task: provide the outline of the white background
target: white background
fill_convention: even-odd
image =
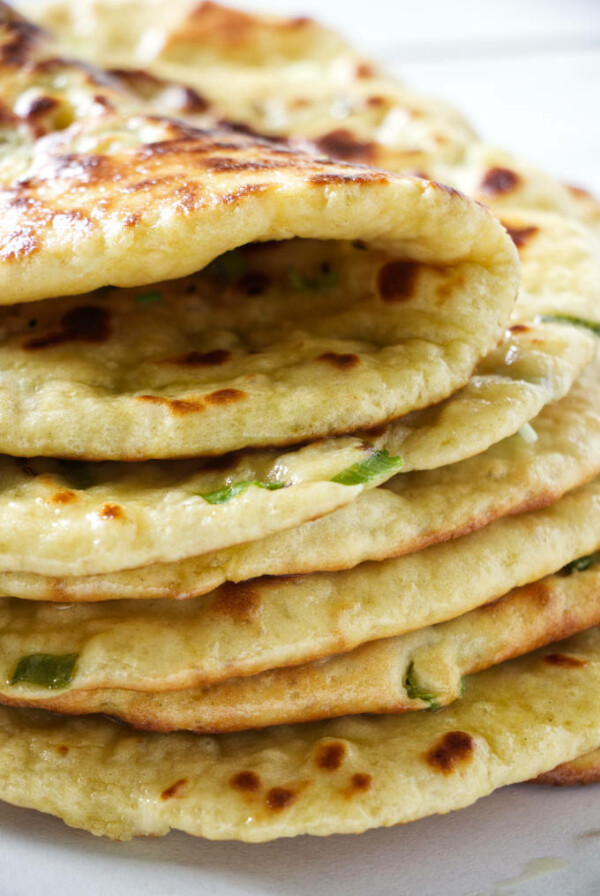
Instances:
[[[180,834],[128,844],[113,844],[66,828],[60,821],[0,804],[0,896],[171,896],[413,896],[536,896],[593,896],[600,893],[600,787],[552,790],[526,785],[506,789],[457,814],[428,819],[406,827],[371,832],[359,837],[303,838],[258,846],[197,841]],[[413,0],[395,3],[376,0],[270,0],[269,10],[316,16],[346,33],[356,45],[384,62],[413,86],[450,100],[466,112],[485,139],[529,157],[565,181],[600,191],[600,0]]]

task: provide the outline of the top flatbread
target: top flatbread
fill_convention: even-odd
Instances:
[[[514,249],[491,214],[453,191],[415,179],[330,162],[224,128],[200,131],[176,121],[146,114],[141,104],[83,66],[57,58],[45,35],[1,7],[0,91],[7,146],[0,164],[0,291],[3,303],[32,303],[7,310],[0,318],[5,337],[0,349],[0,450],[11,454],[118,459],[218,454],[246,447],[289,444],[375,425],[446,397],[466,382],[477,361],[496,344],[513,305],[519,275]],[[229,250],[255,242],[281,241],[225,258],[189,281],[181,280]],[[49,296],[73,295],[106,286],[136,288],[36,303]]]

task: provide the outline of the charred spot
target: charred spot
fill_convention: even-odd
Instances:
[[[233,192],[222,196],[220,201],[227,205],[234,204],[241,199],[249,195],[256,193],[261,193],[266,191],[270,188],[268,184],[247,184]]]
[[[517,324],[510,327],[509,330],[512,334],[517,334],[531,331],[531,327],[525,324]]]
[[[326,771],[335,771],[340,768],[346,755],[347,750],[346,745],[342,742],[332,742],[318,745],[315,754],[314,760],[317,767]]]
[[[203,163],[205,167],[211,171],[220,172],[236,172],[266,170],[287,166],[287,163],[278,163],[271,161],[262,161],[249,159],[218,156],[207,158]]]
[[[360,363],[360,359],[356,354],[350,353],[339,354],[332,352],[327,352],[318,356],[317,360],[328,363],[340,370],[348,370],[353,368]]]
[[[418,263],[397,261],[388,263],[381,268],[378,274],[378,289],[381,299],[385,302],[392,303],[404,301],[410,299],[414,291],[419,271]]]
[[[167,360],[162,363],[166,363],[194,367],[220,366],[231,358],[231,352],[224,349],[217,349],[207,352],[191,351],[187,353]]]
[[[25,226],[18,228],[11,233],[9,237],[0,250],[0,258],[4,261],[13,261],[34,253],[40,248],[40,241],[35,235],[33,227]]]
[[[366,62],[362,62],[356,66],[356,76],[360,79],[366,79],[374,77],[375,72],[372,66]]]
[[[205,406],[203,401],[194,399],[172,399],[161,396],[149,395],[139,395],[136,399],[146,402],[164,406],[175,415],[177,416],[200,412],[204,410]]]
[[[236,288],[248,295],[259,295],[264,293],[269,286],[270,282],[269,277],[263,273],[259,272],[251,272],[242,276],[235,284]]]
[[[545,656],[544,661],[548,664],[563,668],[579,668],[587,665],[587,661],[579,659],[579,658],[558,653],[553,653]]]
[[[234,403],[243,399],[246,397],[246,393],[237,389],[226,388],[209,393],[205,397],[206,404],[215,405],[221,405]]]
[[[444,183],[439,182],[435,181],[430,181],[430,185],[437,189],[438,189],[452,196],[462,197],[463,195],[460,191],[455,188]]]
[[[19,16],[20,15],[6,6],[2,11],[2,20],[3,28],[6,38],[0,47],[0,60],[4,65],[20,67],[25,65],[36,43],[45,34],[40,28]]]
[[[255,618],[259,611],[261,606],[260,594],[248,583],[233,584],[228,582],[223,585],[217,590],[217,594],[210,607],[211,612],[230,617],[236,623],[249,623]]]
[[[122,221],[123,225],[126,227],[132,227],[138,224],[142,216],[140,212],[131,212],[126,214]]]
[[[69,747],[66,745],[59,745],[56,747],[56,751],[61,757],[65,757],[69,752]]]
[[[309,181],[316,185],[328,185],[335,184],[388,183],[388,176],[382,171],[366,171],[359,174],[326,173],[311,175]]]
[[[234,788],[243,792],[254,793],[258,791],[261,787],[261,781],[259,776],[254,772],[250,770],[244,770],[232,776],[230,780],[230,785]]]
[[[385,97],[378,95],[374,95],[367,98],[366,103],[367,106],[377,108],[383,106],[387,104],[387,100]]]
[[[496,195],[508,193],[515,189],[518,186],[520,179],[517,173],[509,169],[498,167],[493,167],[487,171],[481,183],[481,190],[485,193],[491,195]]]
[[[375,158],[377,148],[375,143],[371,141],[366,142],[360,141],[347,129],[337,129],[316,139],[315,143],[320,150],[330,157],[356,162],[369,162]]]
[[[175,782],[170,786],[163,791],[160,796],[161,800],[165,801],[177,796],[182,788],[188,783],[188,779],[182,778]]]
[[[100,306],[87,305],[74,307],[64,314],[60,321],[60,330],[50,334],[27,341],[23,347],[28,350],[36,350],[53,347],[73,341],[78,341],[97,344],[105,342],[110,338],[112,330],[110,313],[108,309]]]
[[[280,811],[289,807],[297,800],[297,794],[293,791],[287,788],[281,787],[272,787],[267,793],[265,799],[267,807],[273,811]]]
[[[51,499],[52,503],[59,504],[67,504],[77,500],[77,495],[74,491],[70,490],[63,490],[52,495]]]
[[[535,226],[521,227],[523,228],[515,227],[511,227],[505,224],[505,227],[509,235],[518,249],[520,249],[534,236],[539,232],[539,228]]]
[[[371,774],[358,772],[352,775],[350,784],[352,789],[357,792],[363,792],[371,788],[372,782],[372,778]]]
[[[426,761],[435,769],[447,774],[453,771],[455,766],[470,759],[475,749],[475,741],[470,734],[460,731],[452,731],[446,733],[435,746],[430,749],[425,755]]]
[[[47,96],[39,96],[32,99],[23,117],[30,118],[34,118],[42,116],[51,111],[56,109],[60,106],[60,102],[55,97]]]
[[[124,519],[124,513],[122,509],[119,505],[113,504],[105,504],[100,511],[99,516],[105,520]]]
[[[198,114],[206,112],[210,108],[210,104],[207,99],[190,86],[184,86],[184,102],[182,107],[182,111],[192,114]]]

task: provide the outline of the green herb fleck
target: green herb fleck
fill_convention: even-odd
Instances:
[[[160,302],[163,298],[163,294],[159,291],[148,291],[150,292],[141,293],[137,295],[135,300],[138,305],[145,305],[154,304]]]
[[[244,492],[250,487],[254,486],[258,488],[270,490],[277,490],[286,487],[286,483],[276,482],[263,482],[255,480],[248,480],[235,483],[212,492],[204,493],[199,493],[201,497],[210,504],[220,504],[225,503]]]
[[[23,657],[19,660],[9,684],[13,685],[23,682],[39,685],[51,689],[60,689],[69,685],[72,679],[78,655],[77,654],[55,655],[39,653]]]
[[[227,252],[218,257],[206,267],[208,273],[218,279],[229,283],[233,283],[246,272],[247,266],[246,260],[239,251],[234,249]]]
[[[567,564],[560,570],[560,574],[566,576],[573,574],[573,573],[583,571],[600,562],[600,550],[592,553],[592,554],[583,556],[574,560]]]
[[[321,273],[315,277],[309,277],[299,272],[294,266],[290,266],[288,272],[289,279],[292,286],[296,291],[313,291],[323,289],[332,288],[338,285],[339,281],[338,273],[327,266],[325,266]]]
[[[414,662],[411,662],[407,671],[404,683],[408,696],[412,699],[419,699],[429,703],[428,710],[439,710],[438,696],[422,687],[416,679],[414,671]]]
[[[331,481],[341,484],[351,486],[365,484],[379,477],[401,469],[403,462],[400,456],[390,457],[387,450],[381,450],[373,453],[370,457],[347,468],[335,476]]]
[[[544,322],[548,322],[567,323],[588,329],[600,337],[600,323],[586,320],[573,315],[556,313],[558,314],[549,314],[540,316],[537,320]]]
[[[95,484],[95,479],[92,464],[82,461],[73,461],[61,460],[59,463],[63,473],[69,484],[73,488],[77,490],[85,490],[91,487]]]
[[[466,676],[462,676],[460,680],[460,684],[459,697],[463,697],[466,691]]]

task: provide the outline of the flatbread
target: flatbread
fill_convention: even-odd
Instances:
[[[565,786],[584,785],[600,783],[600,748],[568,762],[560,764],[555,769],[545,772],[533,779],[530,783],[557,786]]]
[[[25,707],[39,707],[67,714],[106,713],[138,728],[160,731],[189,730],[212,733],[243,730],[365,713],[378,714],[441,708],[461,696],[464,685],[463,677],[600,623],[600,568],[593,566],[587,570],[552,576],[515,590],[496,601],[450,621],[394,638],[367,643],[348,653],[298,667],[276,669],[245,678],[236,678],[202,688],[152,693],[114,689],[61,691],[50,688],[31,696],[31,683],[0,684],[0,703]]]
[[[521,512],[551,503],[600,472],[600,361],[590,365],[565,398],[546,407],[534,421],[528,442],[520,432],[470,459],[426,472],[401,473],[377,489],[370,489],[342,509],[313,522],[228,549],[179,561],[101,575],[50,577],[36,573],[0,572],[0,595],[61,602],[196,597],[228,581],[238,582],[266,575],[303,574],[351,567],[367,560],[378,560],[420,550],[434,543],[478,529],[506,514]],[[480,399],[464,407],[464,418],[469,421],[468,435],[471,439],[478,428],[477,421],[499,411],[498,389],[492,393],[481,379],[465,388]],[[163,514],[167,495],[154,503],[164,509],[156,514],[156,529],[147,528],[163,550],[168,530]],[[173,520],[179,548],[196,535],[197,525],[188,525],[182,532]],[[263,516],[245,512],[251,504],[245,503],[239,511],[245,525]],[[256,491],[264,502],[283,493]],[[451,432],[460,414],[447,420],[446,431]],[[97,563],[99,534],[96,528],[93,558]],[[413,439],[409,434],[400,449],[403,455]],[[89,510],[78,520],[79,536],[86,520]],[[123,531],[115,526],[117,536],[125,542]],[[276,515],[271,500],[269,520]],[[461,408],[454,397],[450,407]],[[431,427],[432,439],[440,427]],[[11,526],[15,521],[14,498]],[[530,335],[538,339],[536,327]],[[148,492],[151,506],[154,492]],[[116,496],[111,479],[112,499]],[[230,514],[228,526],[235,525]]]
[[[0,91],[9,148],[0,165],[1,296],[4,304],[24,303],[0,315],[5,335],[0,350],[0,450],[13,455],[125,460],[219,454],[248,447],[279,446],[374,426],[447,397],[467,381],[477,361],[497,344],[516,298],[519,274],[514,249],[494,218],[483,208],[445,188],[381,172],[333,163],[222,127],[204,131],[154,114],[83,65],[60,59],[42,33],[5,9],[0,19],[4,37]],[[271,241],[240,256],[244,271],[228,284],[233,256],[189,280],[181,280],[236,247]],[[102,298],[85,292],[110,285],[117,288]]]
[[[405,88],[371,62],[362,58],[337,36],[308,19],[287,19],[250,14],[215,4],[180,0],[162,8],[154,2],[102,0],[60,0],[46,4],[26,4],[32,18],[54,29],[64,42],[81,56],[118,70],[114,73],[136,93],[141,94],[157,108],[207,123],[224,116],[261,133],[310,141],[317,150],[333,158],[364,162],[389,170],[423,174],[463,190],[499,211],[508,205],[530,209],[551,210],[582,219],[597,230],[597,210],[534,165],[500,149],[480,143],[469,124],[449,103],[442,103]]]
[[[137,834],[165,835],[172,827],[213,839],[239,839],[254,842],[301,834],[357,833],[376,826],[387,826],[466,806],[501,786],[530,778],[594,748],[600,739],[600,709],[596,696],[600,682],[600,633],[597,628],[470,678],[464,698],[438,713],[409,713],[399,716],[359,717],[212,737],[187,734],[141,734],[102,718],[68,719],[42,712],[3,708],[0,712],[0,796],[7,802],[58,815],[68,824],[117,839],[128,839]],[[563,662],[545,659],[559,654]]]
[[[549,575],[576,558],[596,551],[600,544],[600,480],[596,479],[546,508],[501,519],[475,533],[396,559],[364,563],[352,570],[281,579],[260,579],[235,585],[227,584],[207,595],[185,601],[116,601],[63,605],[6,598],[0,602],[0,680],[12,680],[21,659],[35,654],[78,657],[68,685],[71,689],[120,688],[145,691],[178,690],[301,663],[350,650],[367,641],[391,637],[451,619],[502,596],[510,590]],[[45,686],[32,690],[32,696],[46,693]]]

